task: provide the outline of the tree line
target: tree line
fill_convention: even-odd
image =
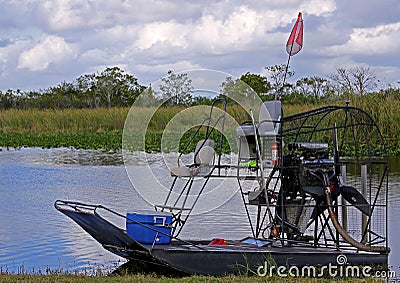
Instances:
[[[80,76],[72,82],[62,82],[56,86],[38,91],[24,91],[10,89],[4,92],[0,91],[0,109],[29,109],[33,108],[41,109],[92,108],[109,107],[130,107],[138,96],[146,90],[143,96],[149,103],[166,98],[168,105],[187,105],[206,104],[210,103],[210,98],[194,96],[190,78],[184,73],[178,74],[168,70],[167,76],[163,79],[157,96],[151,87],[140,85],[137,78],[118,67],[109,67],[102,71],[91,74],[85,74]],[[375,73],[369,67],[359,66],[338,69],[326,78],[317,76],[302,78],[293,83],[288,82],[295,73],[284,64],[265,67],[267,76],[247,72],[241,76],[239,80],[250,86],[264,101],[279,97],[283,102],[296,103],[313,103],[323,100],[331,100],[348,95],[356,95],[363,96],[367,94],[386,95],[394,95],[400,99],[400,87],[389,85],[383,89],[376,91],[378,79]],[[223,88],[233,83],[228,80],[221,85],[221,95],[224,91]]]
[[[137,78],[127,73],[118,67],[109,67],[101,72],[82,75],[72,82],[62,82],[56,86],[38,91],[28,91],[14,90],[10,89],[5,92],[0,92],[0,109],[8,109],[12,108],[21,109],[28,109],[32,108],[43,109],[89,108],[112,107],[124,107],[132,104],[140,93],[146,88],[139,84]]]

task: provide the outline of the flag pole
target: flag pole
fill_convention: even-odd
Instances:
[[[281,88],[275,93],[275,100],[277,100],[278,98],[278,93],[280,93],[280,95],[279,100],[283,94],[283,92],[289,67],[291,56],[296,54],[301,50],[303,43],[303,23],[302,14],[303,13],[299,12],[296,22],[292,30],[286,45],[286,50],[289,54],[286,66],[285,65],[285,70]],[[292,50],[296,42],[297,45],[295,49],[296,50]],[[290,49],[288,50],[289,45],[290,45]]]
[[[291,55],[289,54],[287,62],[285,69],[284,76],[281,88],[280,87],[280,92],[283,92],[285,85],[285,83],[286,79],[289,66],[290,58],[291,60]],[[292,52],[293,46],[292,44],[291,48],[290,53]],[[283,94],[281,94],[279,98],[279,100],[280,100]],[[275,100],[277,100],[277,95],[275,95]]]

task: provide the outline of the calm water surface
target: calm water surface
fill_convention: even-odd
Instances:
[[[133,188],[122,163],[122,157],[117,154],[107,154],[97,151],[62,149],[53,149],[47,150],[30,148],[18,150],[0,150],[0,268],[4,271],[15,273],[23,271],[33,273],[47,270],[45,269],[69,271],[93,270],[98,267],[105,269],[112,269],[122,264],[125,260],[106,251],[102,247],[71,220],[56,210],[53,205],[56,199],[73,200],[94,204],[102,204],[122,213],[152,207]],[[222,237],[238,239],[250,235],[247,225],[240,198],[237,193],[227,203],[205,214],[193,216],[183,231],[182,238],[206,238]],[[400,230],[400,161],[393,157],[391,164],[389,196],[390,200],[389,240],[392,251],[389,262],[400,275],[400,260],[398,234]],[[122,227],[124,223],[116,223]]]

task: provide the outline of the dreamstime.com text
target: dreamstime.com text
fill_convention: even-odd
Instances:
[[[315,267],[310,265],[301,267],[295,266],[289,266],[291,267],[284,266],[268,265],[267,261],[262,265],[257,268],[257,274],[262,277],[269,276],[271,277],[275,274],[280,277],[315,277],[319,278],[328,276],[333,277],[369,277],[386,279],[387,278],[396,278],[396,275],[395,271],[387,270],[373,270],[373,268],[369,266],[355,266],[347,264],[347,257],[342,254],[337,256],[335,264],[330,263],[327,265]]]

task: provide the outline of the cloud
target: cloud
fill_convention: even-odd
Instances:
[[[31,41],[19,39],[7,42],[4,46],[0,47],[0,68],[1,76],[4,77],[8,74],[12,74],[14,62],[18,57],[22,51],[23,50],[29,46],[30,42]]]
[[[225,19],[219,19],[212,15],[203,15],[199,21],[199,24],[193,27],[191,32],[191,36],[194,45],[198,45],[206,49],[210,52],[217,53],[226,52],[228,47],[231,50],[241,49],[250,43],[258,29],[262,28],[259,24],[261,17],[257,12],[244,5],[239,7],[238,7]]]
[[[144,25],[142,29],[138,31],[136,40],[134,46],[139,50],[145,50],[157,46],[167,47],[162,43],[166,43],[173,48],[186,49],[202,53],[207,52],[216,53],[216,54],[243,48],[249,44],[260,27],[259,23],[261,16],[255,11],[245,6],[240,6],[224,19],[222,19],[210,14],[204,14],[198,20],[181,23],[174,20],[163,22],[153,22]]]
[[[46,69],[49,65],[49,64],[62,61],[62,60],[76,56],[75,47],[71,44],[66,43],[64,39],[60,37],[51,35],[48,35],[43,37],[39,43],[30,49],[25,51],[21,53],[18,60],[18,64],[17,68],[26,68],[32,71],[38,71]]]
[[[48,15],[47,20],[52,30],[59,31],[71,29],[74,29],[83,25],[84,23],[84,18],[80,16],[80,11],[85,11],[87,8],[89,2],[84,1],[56,0],[57,1],[51,0],[53,1],[44,1],[42,7],[44,15]]]
[[[135,41],[135,46],[140,50],[148,49],[157,44],[167,42],[173,47],[179,47],[183,48],[187,47],[188,43],[185,37],[187,33],[185,25],[177,23],[174,21],[167,22],[155,22],[145,25],[138,33],[138,38],[136,42]]]
[[[332,56],[343,55],[356,55],[365,54],[369,55],[392,54],[397,53],[400,48],[400,22],[383,25],[379,25],[375,27],[363,28],[355,28],[349,37],[348,41],[341,45],[335,45],[327,48],[327,53]]]
[[[170,54],[169,61],[173,58],[182,59],[175,57],[181,54],[186,54],[199,60],[205,57],[220,55],[233,54],[244,51],[251,52],[262,49],[266,51],[279,48],[279,44],[284,42],[293,23],[298,10],[302,8],[306,9],[314,5],[320,7],[311,9],[308,13],[314,13],[318,15],[326,15],[335,10],[335,1],[312,0],[312,5],[307,3],[295,5],[288,5],[293,12],[289,13],[287,7],[279,5],[272,1],[264,1],[264,5],[256,4],[249,5],[231,2],[219,1],[204,7],[200,16],[196,18],[184,18],[180,20],[176,19],[165,21],[158,21],[146,23],[142,28],[138,30],[134,44],[126,49],[127,54],[137,54],[134,49],[158,57]],[[275,30],[281,27],[287,27],[284,33]]]
[[[239,76],[245,72],[260,72],[266,66],[286,63],[287,57],[284,46],[299,11],[303,12],[305,24],[304,46],[300,54],[291,61],[291,66],[298,76],[326,75],[342,65],[363,64],[373,67],[384,66],[391,70],[396,70],[393,60],[394,53],[400,46],[398,17],[400,7],[395,0],[377,2],[372,0],[339,1],[335,0],[262,0],[258,1],[240,0],[211,0],[197,1],[175,0],[137,0],[133,1],[119,0],[26,0],[23,6],[16,0],[0,0],[4,12],[0,22],[0,89],[13,88],[48,87],[51,82],[60,82],[106,66],[126,66],[125,71],[131,71],[139,79],[148,83],[166,74],[169,68],[175,71],[199,67],[220,70]]]
[[[300,6],[300,11],[304,11],[306,14],[318,16],[323,16],[328,15],[335,11],[336,9],[336,5],[335,1],[331,0],[327,1],[323,0],[311,0],[307,1],[304,1]]]

